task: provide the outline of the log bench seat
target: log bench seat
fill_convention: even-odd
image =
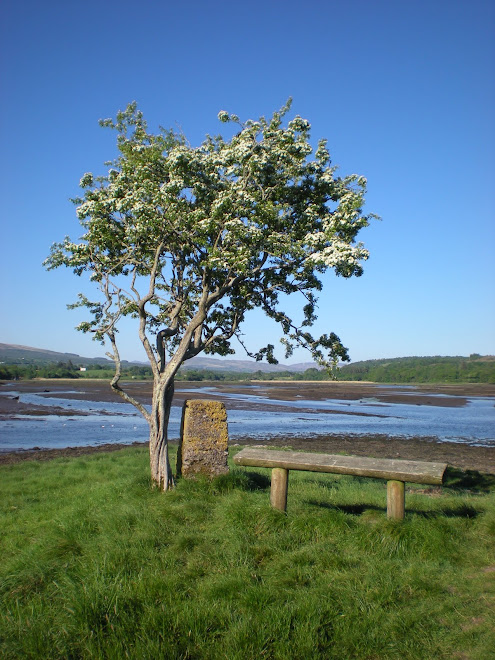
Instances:
[[[270,503],[275,508],[286,512],[289,470],[298,470],[341,474],[382,479],[387,480],[387,516],[392,519],[403,519],[405,510],[405,482],[436,485],[442,484],[447,464],[443,463],[350,456],[288,451],[249,447],[242,450],[234,456],[234,464],[243,466],[272,468]]]

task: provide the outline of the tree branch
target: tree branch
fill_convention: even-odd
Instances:
[[[120,356],[116,342],[114,332],[108,332],[107,335],[109,337],[113,350],[113,354],[107,354],[114,360],[115,366],[115,374],[110,383],[111,387],[122,399],[131,404],[139,410],[149,424],[151,418],[150,414],[143,405],[131,396],[120,387],[119,382],[121,375],[121,363]]]

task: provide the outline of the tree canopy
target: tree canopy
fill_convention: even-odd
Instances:
[[[46,267],[69,266],[78,276],[87,272],[101,294],[93,301],[82,295],[74,306],[86,306],[90,317],[78,327],[101,341],[109,340],[117,371],[112,386],[141,410],[151,424],[153,416],[121,390],[117,333],[120,320],[127,315],[138,319],[139,335],[151,364],[158,398],[165,397],[181,364],[201,352],[224,355],[232,353],[231,339],[236,336],[242,344],[241,326],[249,309],[259,308],[280,324],[287,358],[297,344],[306,347],[321,365],[348,359],[347,350],[333,332],[314,338],[309,329],[316,318],[317,293],[322,289],[321,275],[330,268],[343,277],[359,276],[369,252],[355,238],[372,216],[362,213],[367,181],[361,175],[337,176],[324,139],[313,149],[310,144],[310,122],[298,116],[286,122],[290,101],[270,118],[241,122],[237,116],[222,110],[219,121],[236,125],[237,132],[229,139],[208,136],[199,147],[192,147],[181,134],[162,129],[152,134],[134,102],[112,119],[101,120],[101,125],[116,130],[119,154],[102,177],[87,172],[80,181],[84,196],[74,200],[84,233],[78,242],[67,239],[53,245]],[[281,296],[302,294],[300,323],[288,316],[281,307]],[[273,343],[251,353],[254,358],[275,361]]]

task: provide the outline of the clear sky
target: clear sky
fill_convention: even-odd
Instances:
[[[302,115],[312,123],[312,141],[325,137],[341,174],[359,173],[368,178],[367,210],[383,217],[359,235],[372,253],[361,278],[346,280],[328,274],[320,301],[317,331],[338,333],[354,360],[415,355],[495,354],[495,121],[495,3],[491,0],[355,0],[255,0],[229,3],[204,0],[78,1],[3,0],[0,16],[1,104],[1,341],[90,356],[103,355],[105,349],[74,330],[83,313],[65,309],[79,291],[91,292],[91,286],[68,270],[45,272],[41,264],[54,241],[81,233],[70,198],[77,195],[79,178],[86,172],[103,173],[103,162],[114,157],[114,133],[98,127],[98,119],[112,116],[135,99],[152,128],[180,126],[192,145],[223,129],[216,116],[221,109],[236,113],[243,119],[269,115],[293,96],[292,113]],[[243,328],[250,347],[277,340],[279,330],[254,313]],[[144,359],[144,353],[129,326],[121,334],[123,359]],[[297,352],[291,361],[308,361],[307,353]]]

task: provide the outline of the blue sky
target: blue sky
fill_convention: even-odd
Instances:
[[[338,333],[354,360],[412,355],[495,354],[495,224],[494,219],[495,183],[495,5],[491,0],[339,1],[294,0],[235,3],[196,1],[43,2],[4,0],[0,13],[1,121],[1,321],[0,341],[94,356],[104,354],[104,348],[74,330],[83,313],[65,309],[80,291],[91,292],[91,286],[67,270],[45,272],[41,264],[54,241],[81,235],[70,198],[78,194],[78,181],[85,171],[104,172],[103,163],[114,156],[114,134],[98,126],[98,119],[111,116],[135,99],[152,128],[180,126],[192,144],[199,144],[207,133],[220,133],[219,109],[237,113],[243,120],[270,114],[293,96],[292,112],[311,121],[313,142],[324,136],[341,174],[360,173],[368,178],[367,210],[383,217],[360,235],[372,255],[361,278],[349,280],[326,275],[316,331]],[[254,312],[243,329],[252,349],[278,337],[278,330]],[[122,358],[145,359],[132,327],[122,330]],[[308,361],[307,353],[300,351],[290,361]],[[295,311],[300,303],[293,299],[288,304]]]

